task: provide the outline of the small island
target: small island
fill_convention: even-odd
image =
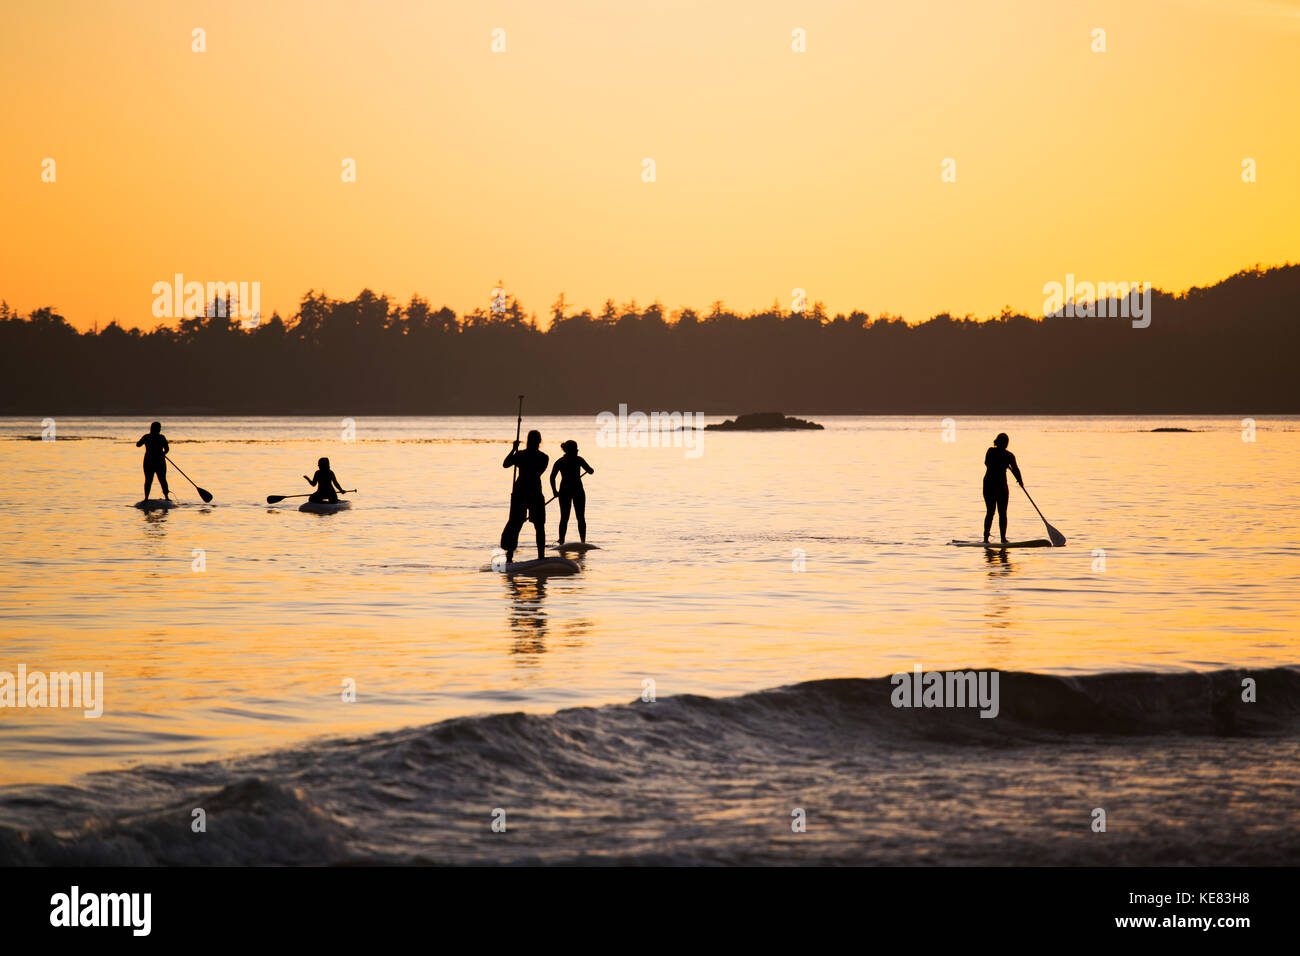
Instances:
[[[818,423],[786,416],[777,412],[740,414],[736,419],[705,426],[705,430],[821,430],[825,427]]]
[[[1150,430],[1153,433],[1191,433],[1197,430],[1179,427],[1158,427]]]

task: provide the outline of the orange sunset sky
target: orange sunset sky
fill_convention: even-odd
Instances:
[[[111,321],[152,328],[153,284],[181,272],[191,281],[260,281],[263,314],[291,315],[307,288],[349,298],[365,286],[403,301],[415,292],[462,312],[485,305],[497,279],[541,318],[561,291],[572,308],[598,308],[606,298],[704,309],[717,298],[741,310],[789,304],[795,286],[834,311],[895,312],[915,321],[944,310],[990,316],[1004,306],[1041,314],[1044,282],[1065,279],[1150,281],[1170,291],[1217,280],[1243,267],[1300,260],[1300,1],[1259,0],[832,2],[828,0],[426,2],[6,0],[0,7],[0,297],[22,311],[53,304],[79,328]],[[193,28],[206,30],[207,53],[191,52]],[[343,159],[357,160],[357,182],[341,182]],[[1241,181],[1245,157],[1257,161],[1257,183]],[[1105,29],[1106,53],[1091,52],[1093,28]],[[957,182],[941,182],[941,162],[955,159]],[[57,182],[41,182],[44,159],[56,160]],[[793,30],[806,30],[807,53],[792,52]],[[645,157],[656,161],[657,182],[641,181]],[[505,30],[505,53],[492,53],[493,29]]]

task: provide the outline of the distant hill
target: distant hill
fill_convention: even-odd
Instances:
[[[687,309],[668,317],[660,305],[617,307],[610,301],[600,315],[567,314],[559,301],[544,332],[513,298],[500,315],[477,311],[461,316],[416,297],[403,307],[367,290],[347,302],[309,291],[288,323],[277,315],[249,331],[225,317],[189,319],[145,333],[113,326],[81,334],[48,307],[22,317],[0,304],[0,414],[65,414],[476,414],[512,412],[514,395],[525,392],[533,414],[593,414],[625,403],[632,409],[732,414],[774,407],[804,414],[1300,413],[1300,265],[1242,271],[1210,287],[1175,294],[1153,291],[1151,325],[1140,329],[1121,318],[1032,317],[1007,313],[984,321],[941,315],[912,326],[894,317],[772,311],[739,317],[718,303],[706,316]]]

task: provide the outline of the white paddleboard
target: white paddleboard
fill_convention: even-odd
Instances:
[[[160,510],[175,507],[180,503],[165,499],[145,499],[135,503],[134,507],[145,511],[152,510]]]
[[[966,547],[980,547],[992,550],[1000,550],[1011,548],[1052,547],[1051,541],[1046,539],[1033,539],[1035,540],[1001,542],[997,541],[965,541],[953,540],[949,543],[953,546]]]
[[[301,512],[320,514],[328,514],[351,508],[351,501],[344,499],[336,503],[320,502],[306,502],[300,505],[298,509]]]
[[[551,557],[543,559],[537,559],[526,561],[514,561],[509,563],[495,562],[486,569],[510,574],[541,576],[564,575],[579,573],[581,569],[579,565],[571,559],[560,557]]]
[[[566,542],[561,544],[556,544],[549,546],[554,550],[564,553],[580,553],[592,550],[598,550],[599,546],[593,544],[580,542]]]

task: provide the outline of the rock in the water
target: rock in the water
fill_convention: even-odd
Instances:
[[[726,421],[722,423],[706,425],[704,430],[822,430],[824,426],[814,422],[787,416],[776,412],[740,414],[736,419]]]

